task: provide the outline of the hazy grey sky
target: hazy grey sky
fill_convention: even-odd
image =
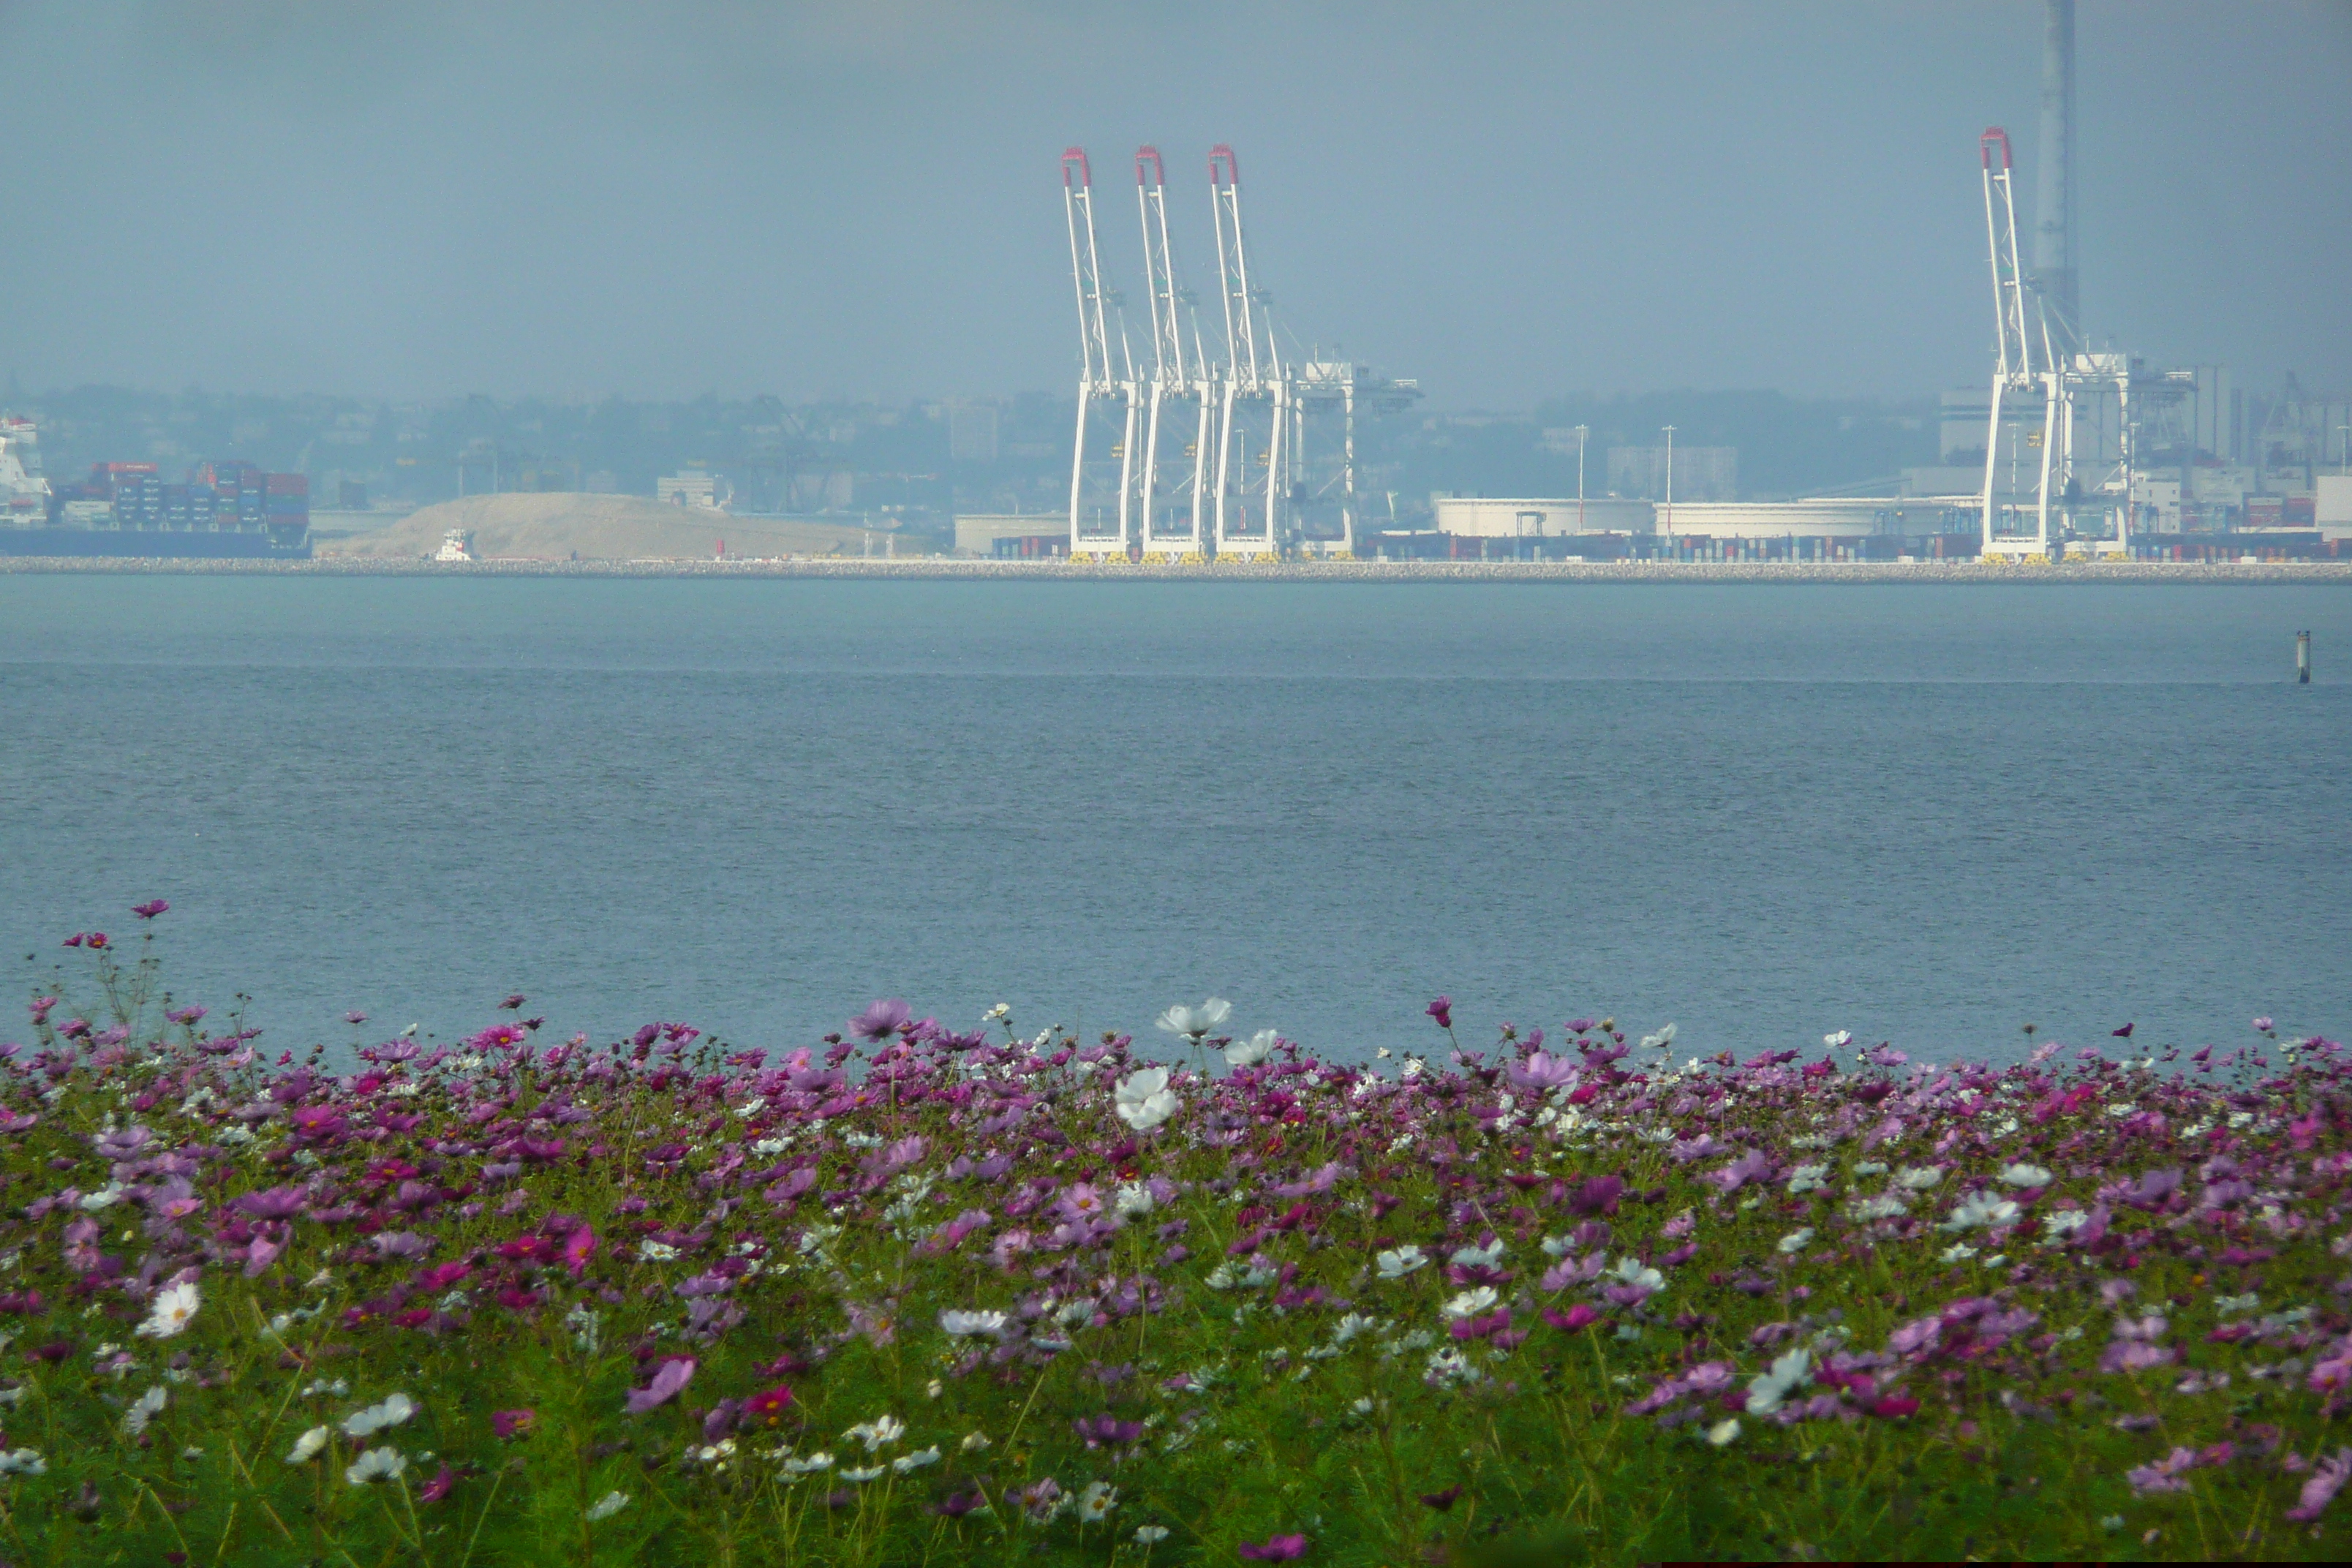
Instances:
[[[7,105],[0,366],[32,388],[84,383],[396,395],[977,394],[1063,385],[1076,355],[1056,158],[1072,142],[1093,153],[1113,280],[1139,287],[1131,155],[1147,140],[1167,155],[1192,282],[1213,298],[1204,153],[1220,140],[1239,150],[1254,261],[1288,331],[1421,380],[1439,406],[1523,406],[1551,392],[1695,386],[1911,393],[1979,378],[1990,336],[1975,139],[1991,122],[2015,136],[2029,224],[2042,10],[2035,0],[1975,4],[1139,4],[520,0],[0,0],[0,102]],[[2089,331],[2154,360],[2228,362],[2257,385],[2292,367],[2311,385],[2352,384],[2352,5],[2083,2],[2079,23],[2079,245]]]

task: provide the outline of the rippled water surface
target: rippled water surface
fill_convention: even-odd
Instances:
[[[1839,1026],[1928,1052],[2010,1053],[2023,1022],[2084,1044],[2135,1018],[2138,1042],[2239,1038],[2254,1014],[2340,1037],[2351,1025],[2352,590],[2331,587],[1146,584],[0,576],[0,944],[21,985],[42,984],[71,930],[134,927],[127,904],[162,895],[171,983],[219,1007],[241,988],[274,1042],[348,1038],[344,1010],[442,1032],[475,1026],[514,988],[563,1032],[687,1018],[748,1044],[799,1043],[887,994],[967,1026],[999,999],[1024,1023],[1146,1029],[1160,1007],[1215,992],[1235,1016],[1345,1055],[1432,1043],[1423,1004],[1450,992],[1466,1034],[1603,1012],[1645,1028],[1672,1017],[1696,1049],[1803,1045]],[[2314,631],[2320,679],[2292,686],[2293,633]]]

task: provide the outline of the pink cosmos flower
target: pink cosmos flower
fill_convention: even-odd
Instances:
[[[2185,1447],[2176,1447],[2163,1458],[2151,1465],[2134,1468],[2126,1472],[2126,1478],[2137,1494],[2143,1496],[2165,1492],[2176,1492],[2187,1489],[2186,1473],[2197,1466],[2196,1451]]]
[[[563,1243],[562,1254],[566,1268],[576,1280],[583,1275],[589,1259],[597,1248],[598,1239],[593,1228],[583,1224],[572,1231]]]
[[[1441,995],[1427,1006],[1426,1013],[1443,1028],[1451,1028],[1451,997]],[[1244,1548],[1244,1555],[1248,1554],[1249,1549]]]
[[[444,1462],[434,1478],[424,1485],[415,1495],[419,1503],[428,1504],[439,1501],[452,1490],[457,1478],[452,1468]]]
[[[698,1363],[693,1358],[677,1357],[664,1362],[654,1374],[647,1387],[630,1390],[625,1402],[626,1412],[631,1415],[646,1414],[675,1397],[691,1379]]]
[[[1601,1313],[1590,1304],[1579,1302],[1563,1311],[1547,1306],[1541,1312],[1546,1322],[1556,1328],[1571,1332],[1583,1329],[1600,1319]]]
[[[2315,1521],[2352,1475],[2352,1447],[2340,1448],[2335,1457],[2319,1458],[2301,1490],[2297,1506],[2285,1511],[2285,1517],[2299,1522]]]
[[[1244,1559],[1255,1561],[1286,1561],[1297,1559],[1303,1555],[1307,1547],[1307,1539],[1303,1534],[1276,1535],[1263,1543],[1243,1543],[1237,1547],[1238,1555]]]
[[[167,911],[171,907],[168,901],[159,899],[133,906],[131,911],[142,920],[150,921]]]
[[[534,1426],[537,1419],[537,1412],[530,1407],[492,1413],[490,1419],[495,1436],[501,1440],[511,1439],[520,1434],[526,1433]]]

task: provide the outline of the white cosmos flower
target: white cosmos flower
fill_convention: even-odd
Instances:
[[[1783,1254],[1793,1254],[1801,1251],[1812,1241],[1815,1233],[1812,1227],[1802,1227],[1781,1237],[1778,1243],[1778,1250]]]
[[[941,1312],[940,1321],[941,1329],[951,1337],[1001,1334],[1008,1321],[1007,1315],[1000,1310],[949,1310]]]
[[[21,1475],[36,1477],[45,1474],[47,1468],[45,1458],[38,1450],[28,1447],[21,1447],[12,1450],[0,1451],[0,1475]]]
[[[1851,1044],[1853,1037],[1851,1031],[1841,1029],[1823,1036],[1823,1044],[1832,1049],[1841,1049]]]
[[[1115,1205],[1119,1213],[1126,1217],[1138,1218],[1151,1212],[1157,1204],[1148,1186],[1141,1183],[1128,1183],[1118,1186],[1115,1195]]]
[[[1083,1522],[1098,1522],[1108,1516],[1118,1502],[1118,1492],[1108,1482],[1098,1479],[1089,1484],[1080,1497],[1077,1506],[1078,1515]]]
[[[1492,1268],[1498,1264],[1504,1256],[1505,1245],[1498,1239],[1485,1248],[1467,1247],[1457,1249],[1451,1257],[1450,1262],[1455,1266]]]
[[[843,1479],[853,1483],[863,1484],[878,1479],[887,1473],[887,1468],[880,1466],[844,1468],[839,1473]]]
[[[938,1462],[941,1457],[940,1449],[935,1446],[899,1457],[892,1461],[892,1468],[900,1474],[907,1474]]]
[[[176,1336],[187,1328],[201,1305],[201,1293],[196,1282],[186,1281],[166,1287],[152,1300],[149,1317],[134,1331],[141,1335],[161,1339]]]
[[[1264,1061],[1270,1056],[1278,1039],[1278,1032],[1271,1028],[1258,1030],[1246,1040],[1236,1039],[1225,1047],[1223,1054],[1229,1066],[1237,1068],[1253,1066]]]
[[[341,1426],[347,1435],[356,1438],[364,1437],[381,1429],[404,1423],[415,1415],[417,1407],[412,1399],[404,1393],[394,1392],[377,1404],[355,1412],[344,1420]]]
[[[164,1408],[168,1397],[166,1388],[160,1384],[152,1387],[124,1413],[121,1422],[124,1431],[134,1437],[142,1434],[154,1417]]]
[[[1129,1127],[1139,1131],[1147,1131],[1160,1125],[1175,1113],[1181,1103],[1175,1092],[1168,1088],[1169,1075],[1167,1068],[1155,1067],[1139,1069],[1120,1082],[1115,1092],[1116,1112]]]
[[[1224,1022],[1231,1013],[1231,1004],[1224,999],[1211,997],[1198,1006],[1172,1006],[1165,1011],[1157,1021],[1157,1026],[1164,1031],[1192,1038],[1196,1042]]]
[[[285,1457],[285,1462],[289,1465],[299,1466],[309,1462],[325,1447],[331,1436],[331,1429],[325,1426],[319,1426],[309,1429],[300,1435]]]
[[[1800,1164],[1789,1173],[1787,1190],[1792,1195],[1798,1195],[1825,1187],[1830,1166],[1824,1163]]]
[[[1425,1266],[1429,1260],[1417,1246],[1409,1244],[1391,1250],[1383,1250],[1377,1255],[1376,1261],[1380,1277],[1385,1279],[1397,1279]]]
[[[2001,1172],[1999,1178],[2003,1184],[2020,1188],[2049,1185],[2053,1179],[2053,1173],[2046,1169],[2028,1163],[2011,1163]]]
[[[1939,1184],[1945,1173],[1942,1168],[1933,1165],[1906,1168],[1897,1173],[1895,1178],[1895,1184],[1913,1191],[1924,1191],[1931,1189]]]
[[[1757,1415],[1769,1415],[1779,1409],[1789,1394],[1811,1382],[1811,1354],[1807,1350],[1795,1349],[1776,1359],[1768,1370],[1751,1381],[1747,1409]]]
[[[614,1516],[630,1504],[632,1497],[617,1490],[612,1490],[587,1510],[584,1516],[589,1522],[597,1522]]]
[[[1133,1538],[1138,1543],[1149,1547],[1167,1538],[1171,1531],[1165,1527],[1151,1525],[1145,1525],[1138,1528]]]
[[[122,1428],[135,1437],[148,1429],[148,1423],[163,1415],[163,1406],[170,1396],[159,1383],[139,1397],[139,1402],[122,1415]]]
[[[1664,1289],[1664,1277],[1657,1269],[1643,1265],[1637,1257],[1627,1256],[1621,1258],[1609,1276],[1623,1285],[1636,1287],[1654,1292]]]
[[[404,1473],[408,1461],[405,1456],[393,1447],[383,1446],[364,1451],[352,1465],[347,1468],[345,1478],[348,1484],[355,1487],[369,1484],[380,1479],[395,1478]]]
[[[2021,1212],[2017,1203],[1976,1192],[1965,1199],[1937,1228],[1948,1232],[2007,1225],[2013,1221]]]
[[[679,1256],[678,1249],[671,1245],[654,1240],[646,1240],[637,1244],[637,1251],[641,1260],[649,1262],[672,1260]]]
[[[898,1440],[905,1432],[904,1423],[886,1413],[872,1422],[853,1426],[843,1433],[845,1437],[856,1437],[863,1441],[869,1453]]]
[[[1670,1021],[1658,1030],[1642,1037],[1640,1046],[1644,1048],[1664,1048],[1671,1046],[1677,1035],[1677,1026]]]
[[[1491,1310],[1500,1298],[1491,1287],[1479,1287],[1461,1293],[1444,1302],[1442,1310],[1449,1318],[1462,1318],[1476,1316]]]
[[[835,1461],[828,1452],[820,1452],[803,1458],[788,1458],[782,1461],[782,1469],[789,1474],[799,1475],[832,1468]]]
[[[1706,1436],[1710,1444],[1719,1447],[1727,1446],[1737,1439],[1740,1435],[1741,1424],[1735,1416],[1720,1422],[1708,1428]]]

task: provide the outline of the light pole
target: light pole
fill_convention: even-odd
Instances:
[[[1589,426],[1580,425],[1573,428],[1578,440],[1578,531],[1581,535],[1585,530],[1585,452],[1589,431]]]
[[[1673,479],[1672,462],[1673,455],[1673,441],[1675,426],[1669,425],[1662,428],[1666,438],[1665,454],[1665,481],[1666,532],[1671,537],[1672,528]]]

